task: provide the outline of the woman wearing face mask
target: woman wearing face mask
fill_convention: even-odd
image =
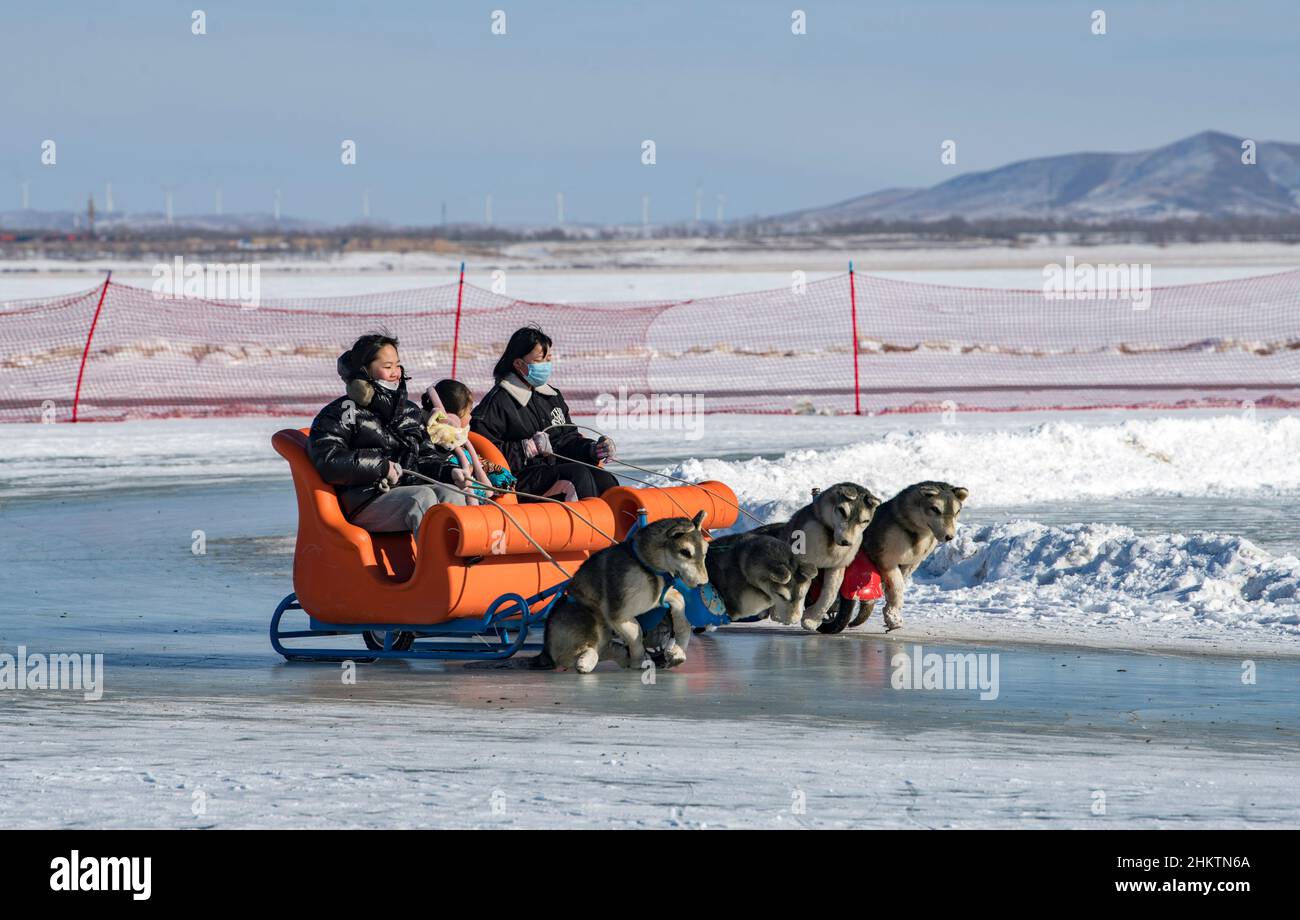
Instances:
[[[516,329],[494,369],[495,386],[487,392],[473,412],[471,430],[489,439],[503,454],[517,479],[518,492],[571,500],[598,496],[618,483],[611,473],[582,464],[595,464],[615,457],[613,441],[606,437],[596,440],[583,437],[571,422],[568,406],[559,390],[550,385],[552,340],[536,327]]]
[[[411,470],[444,483],[453,483],[456,467],[448,462],[450,454],[432,444],[420,407],[406,399],[406,377],[399,360],[396,339],[379,333],[362,336],[337,361],[338,374],[346,384],[346,394],[323,408],[312,423],[307,452],[323,479],[334,487],[348,521],[371,532],[417,531],[427,509],[435,503],[466,504],[464,496],[448,488],[425,483],[406,473]]]

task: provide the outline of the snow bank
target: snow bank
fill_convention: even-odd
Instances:
[[[1239,537],[1211,533],[1139,535],[1123,526],[1093,524],[1052,527],[1027,520],[962,528],[953,542],[941,547],[917,570],[908,604],[925,606],[924,616],[990,617],[1042,623],[1065,619],[1073,625],[1106,626],[1155,623],[1204,626],[1213,629],[1262,628],[1270,632],[1300,636],[1300,560],[1292,555],[1276,557]]]
[[[1224,496],[1254,492],[1300,492],[1300,417],[1253,417],[1246,412],[1208,417],[1143,419],[1098,426],[1069,421],[1054,421],[1021,429],[973,430],[961,423],[922,430],[892,431],[870,440],[826,450],[801,449],[774,459],[690,459],[668,471],[688,479],[720,479],[733,487],[745,508],[766,520],[784,519],[807,500],[811,488],[846,480],[860,482],[886,498],[912,482],[928,479],[948,481],[971,489],[970,502],[984,506],[1015,505],[1135,495]]]

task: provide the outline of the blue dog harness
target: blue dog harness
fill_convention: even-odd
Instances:
[[[635,541],[628,536],[624,544],[640,565],[663,582],[657,606],[649,611],[637,617],[643,631],[647,633],[658,625],[670,608],[665,598],[668,590],[675,587],[685,600],[685,615],[689,623],[695,627],[719,626],[730,622],[724,603],[712,585],[706,583],[696,587],[689,587],[666,571],[656,569],[645,562],[636,548]]]

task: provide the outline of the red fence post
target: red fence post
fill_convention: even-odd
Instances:
[[[74,394],[71,421],[75,423],[78,419],[78,407],[84,372],[91,343],[110,282],[111,278],[111,269],[105,279],[84,347]]]
[[[854,379],[855,415],[861,415],[860,400],[860,389],[858,343],[857,334],[855,281],[853,264],[850,260],[849,270],[852,334],[851,343],[853,359]]]
[[[450,378],[456,379],[456,371],[458,351],[459,330],[461,319],[464,278],[464,261],[460,265],[460,271],[453,343],[453,349]]]

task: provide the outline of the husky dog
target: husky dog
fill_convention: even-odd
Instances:
[[[937,481],[926,481],[910,485],[879,507],[863,538],[863,548],[880,573],[886,601],[883,615],[887,632],[902,627],[901,613],[905,581],[940,543],[951,541],[955,536],[958,517],[969,494],[968,489]],[[846,624],[854,628],[867,621],[874,608],[874,601],[863,602],[856,618],[851,619],[856,601],[841,599],[836,616],[822,628],[826,632],[840,632]]]
[[[729,618],[735,620],[757,615],[769,610],[782,622],[792,622],[800,617],[808,588],[818,569],[795,556],[787,543],[775,537],[750,531],[717,539],[710,546],[706,561],[710,584],[715,588],[725,604]]]
[[[675,577],[691,588],[707,583],[706,546],[701,526],[705,513],[701,511],[694,519],[674,518],[655,521],[637,531],[631,539],[599,551],[583,562],[570,583],[566,596],[547,617],[542,653],[532,663],[537,668],[572,668],[584,674],[592,671],[600,660],[612,659],[627,667],[642,667],[647,657],[641,627],[636,617],[659,606],[661,595],[669,607],[675,641],[665,651],[666,667],[683,663],[691,634],[683,597],[670,583]],[[615,648],[614,642],[621,642],[625,650]]]
[[[777,536],[787,543],[798,557],[822,572],[821,593],[816,601],[801,612],[791,609],[785,611],[785,618],[780,618],[774,609],[773,620],[788,624],[800,620],[805,629],[816,630],[825,617],[839,591],[845,569],[857,553],[864,532],[881,500],[866,488],[855,483],[841,482],[813,495],[813,500],[801,509],[785,524],[772,524],[756,529],[756,533]]]

